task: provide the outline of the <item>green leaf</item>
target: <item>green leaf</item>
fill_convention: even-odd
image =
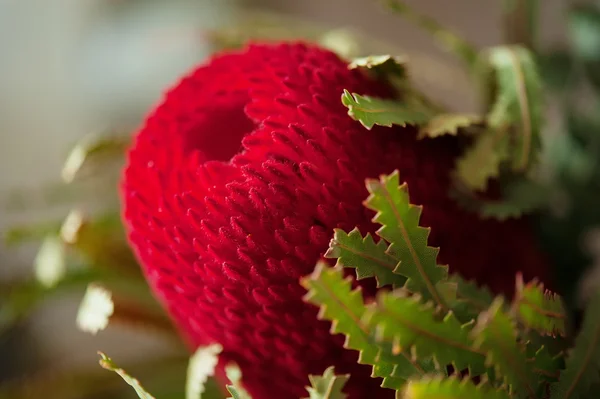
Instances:
[[[115,372],[121,376],[126,383],[133,387],[137,394],[140,399],[156,399],[151,395],[143,388],[138,380],[128,375],[124,370],[120,368],[108,357],[102,352],[98,352],[102,359],[99,362],[102,367],[110,371]]]
[[[351,61],[348,67],[350,69],[365,68],[369,70],[374,70],[376,73],[384,75],[393,75],[402,78],[406,78],[406,65],[407,61],[406,57],[386,55],[372,55],[370,56],[357,58]]]
[[[554,193],[554,189],[550,186],[541,184],[526,178],[511,177],[511,181],[503,183],[501,198],[492,200],[479,197],[470,192],[466,192],[463,190],[453,190],[450,194],[455,201],[461,206],[469,211],[477,213],[483,219],[489,219],[491,218],[502,221],[513,218],[518,218],[534,211],[546,208],[549,204],[549,199]]]
[[[310,397],[305,399],[346,399],[347,395],[342,392],[343,389],[350,376],[349,374],[339,375],[335,375],[334,369],[333,365],[325,370],[322,376],[309,375],[309,379],[311,383],[311,386],[307,388]]]
[[[114,305],[110,291],[97,284],[93,283],[88,285],[87,289],[79,308],[76,320],[77,326],[81,330],[95,335],[99,331],[103,330],[108,326],[109,320],[114,311]]]
[[[457,135],[460,129],[482,123],[482,118],[476,115],[470,114],[459,114],[447,113],[445,114],[440,114],[435,116],[425,123],[419,130],[418,138],[423,138],[427,137],[432,138],[438,137],[444,135]]]
[[[216,365],[218,365],[219,355],[222,351],[222,347],[217,344],[210,345],[198,348],[191,357],[188,365],[186,383],[186,399],[200,399],[205,390],[205,385],[208,380],[208,378],[214,375]]]
[[[492,388],[486,384],[476,385],[467,378],[461,380],[455,377],[446,378],[432,377],[419,380],[413,380],[408,383],[401,397],[404,399],[497,399],[510,399],[511,396],[506,391]]]
[[[487,130],[477,137],[475,143],[471,145],[457,161],[456,164],[455,173],[460,181],[468,188],[475,191],[484,190],[487,186],[489,179],[499,177],[501,164],[509,158],[509,141],[507,135],[502,130],[493,131]]]
[[[568,15],[568,23],[569,35],[576,55],[586,61],[600,61],[600,9],[592,5],[581,5],[572,9]]]
[[[537,281],[533,281],[526,284],[524,283],[521,274],[517,278],[517,287],[513,306],[515,307],[519,319],[524,326],[536,330],[539,334],[552,335],[566,335],[566,313],[561,299],[559,296],[544,289],[543,284]]]
[[[564,363],[562,355],[552,356],[549,350],[544,346],[538,347],[536,348],[531,342],[527,342],[527,358],[531,365],[533,372],[538,375],[539,383],[543,384],[558,381],[560,375],[560,371],[563,367]]]
[[[470,68],[474,66],[477,56],[477,52],[476,48],[458,35],[443,26],[438,22],[430,17],[419,13],[415,11],[403,1],[395,0],[386,0],[386,2],[391,9],[411,21],[431,35],[435,40],[439,42],[444,49],[455,55]]]
[[[387,252],[399,261],[400,265],[395,271],[407,277],[406,288],[413,292],[420,292],[425,299],[433,299],[437,305],[445,307],[443,299],[436,287],[439,282],[447,279],[448,274],[447,267],[437,265],[438,248],[428,247],[427,242],[430,229],[419,226],[419,222],[422,207],[410,204],[407,184],[399,185],[399,174],[397,170],[390,175],[382,175],[379,180],[369,178],[366,183],[370,195],[365,202],[366,207],[377,212],[373,220],[382,226],[377,232],[380,237],[391,243]]]
[[[350,277],[345,278],[341,267],[329,267],[325,262],[319,262],[311,275],[301,279],[302,286],[308,290],[304,300],[320,307],[318,318],[332,321],[331,334],[343,333],[346,337],[344,348],[360,351],[358,363],[373,365],[373,376],[384,377],[383,387],[398,388],[403,385],[405,378],[390,378],[390,374],[396,367],[401,369],[404,374],[412,375],[424,373],[422,367],[405,353],[392,353],[383,347],[379,347],[374,341],[371,331],[361,322],[366,310],[360,287],[352,290],[352,281]]]
[[[334,237],[329,244],[329,248],[325,255],[326,258],[337,258],[337,264],[349,268],[355,268],[358,281],[370,277],[375,277],[377,282],[378,287],[389,285],[396,287],[403,286],[406,281],[405,277],[397,273],[398,261],[386,252],[388,247],[387,243],[381,239],[376,243],[371,235],[367,234],[363,239],[358,229],[354,228],[348,235],[341,229],[334,229]]]
[[[460,321],[464,322],[468,322],[477,318],[480,313],[489,308],[492,303],[494,298],[490,291],[487,288],[478,286],[476,282],[464,280],[463,278],[455,274],[450,276],[450,281],[455,283],[457,287],[456,294],[456,299],[452,302],[450,302],[450,307]]]
[[[364,96],[344,90],[342,97],[342,102],[348,109],[348,115],[353,119],[360,122],[366,128],[370,130],[376,125],[390,127],[393,125],[405,126],[409,124],[418,124],[426,121],[430,118],[427,113],[420,109],[412,109],[400,102]]]
[[[480,375],[485,372],[484,357],[483,353],[472,346],[473,342],[470,335],[472,323],[461,325],[452,312],[447,313],[441,321],[431,302],[423,304],[419,294],[409,295],[404,289],[399,289],[392,292],[380,292],[377,298],[377,303],[369,307],[363,319],[367,326],[376,331],[376,338],[378,342],[391,344],[393,353],[409,350],[418,359],[426,359],[433,357],[440,366],[454,365],[457,370],[470,369],[471,375]]]
[[[240,368],[236,364],[230,363],[225,368],[225,372],[227,377],[231,383],[230,385],[226,385],[226,388],[232,396],[226,399],[252,399],[251,395],[248,393],[242,385],[241,378],[242,380],[242,374]]]
[[[551,399],[572,399],[579,398],[590,392],[590,388],[595,384],[600,383],[600,316],[600,290],[592,298],[587,307],[583,324],[575,341],[574,347],[566,360],[566,365],[565,369],[561,374],[559,382],[551,385]]]
[[[540,134],[543,117],[542,110],[543,96],[539,74],[534,58],[530,51],[520,46],[501,46],[492,48],[484,53],[483,58],[484,75],[495,77],[495,101],[488,116],[488,124],[494,130],[505,131],[509,126],[513,128],[511,141],[510,160],[513,170],[523,172],[530,166],[539,153],[541,146],[541,138]]]
[[[508,314],[503,311],[503,299],[499,296],[487,311],[481,314],[476,325],[471,332],[475,343],[475,347],[487,354],[486,363],[494,368],[496,378],[502,378],[508,385],[513,393],[526,393],[531,397],[535,395],[536,387],[532,386],[533,373],[526,357],[525,348],[520,346],[517,340],[517,331],[516,324]]]
[[[492,218],[502,221],[512,218],[518,218],[524,215],[543,208],[548,205],[548,199],[551,194],[551,189],[547,187],[534,182],[523,179],[514,179],[503,188],[503,198],[499,200],[489,201],[484,201],[480,204],[478,212],[483,219]]]

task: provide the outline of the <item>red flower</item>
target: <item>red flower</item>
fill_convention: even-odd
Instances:
[[[246,387],[255,398],[296,398],[306,395],[307,375],[321,373],[328,365],[336,365],[336,371],[353,373],[348,388],[352,398],[385,397],[393,391],[378,388],[380,381],[370,378],[370,367],[356,364],[357,353],[342,348],[344,337],[329,335],[329,323],[316,320],[317,308],[304,303],[299,278],[310,273],[326,249],[335,227],[349,231],[357,225],[364,234],[376,228],[370,221],[373,214],[361,205],[367,196],[364,179],[397,170],[409,186],[413,203],[424,205],[422,224],[432,226],[431,245],[441,246],[440,262],[499,291],[512,291],[515,272],[523,266],[526,278],[544,273],[544,264],[524,221],[483,221],[461,209],[447,197],[449,183],[448,173],[460,148],[453,137],[417,141],[414,128],[375,128],[369,132],[348,117],[339,97],[344,89],[363,94],[385,95],[387,89],[347,65],[331,52],[299,44],[284,44],[275,46],[255,45],[239,53],[221,54],[183,79],[150,115],[131,148],[123,184],[124,214],[131,242],[150,283],[192,346],[216,342],[223,344],[225,360],[239,363]]]

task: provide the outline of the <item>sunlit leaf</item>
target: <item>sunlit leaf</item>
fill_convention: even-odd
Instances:
[[[103,353],[99,352],[101,359],[99,362],[102,367],[110,371],[113,371],[120,375],[126,383],[130,385],[135,391],[140,399],[156,399],[151,395],[143,388],[138,380],[128,375],[124,370],[120,368],[108,357]]]
[[[489,180],[499,176],[501,169],[501,164],[509,158],[509,141],[508,137],[504,132],[500,131],[487,131],[478,136],[475,143],[469,148],[464,153],[457,161],[455,172],[460,181],[470,189],[476,191],[484,190],[487,186]]]
[[[424,378],[420,380],[413,380],[408,383],[400,398],[407,399],[508,399],[512,397],[507,391],[492,387],[486,384],[476,385],[467,378],[461,380],[455,377],[447,378],[433,377],[435,378]]]
[[[109,320],[114,311],[114,304],[112,300],[110,292],[98,284],[89,284],[79,308],[76,320],[77,325],[80,330],[94,334],[104,329],[108,326]]]
[[[363,238],[357,228],[347,234],[342,229],[334,229],[334,236],[324,257],[337,259],[337,264],[347,267],[356,269],[357,278],[360,280],[366,278],[375,277],[377,281],[378,287],[389,285],[397,287],[403,286],[406,281],[406,277],[396,272],[399,265],[398,260],[387,253],[388,245],[385,241],[381,239],[376,243],[369,233]]]
[[[444,302],[435,285],[448,278],[448,267],[437,265],[437,258],[439,249],[429,246],[427,242],[430,230],[419,225],[422,207],[410,203],[407,183],[401,184],[398,170],[389,175],[383,175],[378,179],[367,179],[366,184],[370,194],[365,203],[366,207],[377,212],[372,221],[382,226],[377,230],[377,234],[391,244],[386,252],[399,261],[399,267],[393,271],[407,277],[406,288],[413,292],[419,292],[426,300],[431,299],[438,305],[445,307]]]
[[[307,388],[310,397],[305,399],[346,399],[347,395],[341,392],[350,376],[349,374],[340,375],[336,375],[333,366],[326,369],[322,376],[309,375],[309,379],[311,383],[311,386]]]
[[[230,363],[225,368],[226,375],[229,380],[232,383],[226,386],[226,387],[229,392],[232,396],[226,399],[252,399],[251,395],[248,393],[242,385],[242,374],[240,368],[236,364]]]
[[[67,271],[65,248],[65,245],[60,238],[55,235],[50,235],[43,241],[34,261],[34,270],[36,279],[45,287],[53,287],[64,277]]]
[[[516,323],[512,318],[503,308],[503,301],[501,296],[492,303],[488,310],[480,314],[477,323],[472,332],[475,347],[486,353],[486,363],[495,370],[496,378],[501,378],[511,388],[511,392],[527,394],[531,397],[535,394],[537,388],[534,384],[533,373],[531,366],[527,361],[525,350],[517,341],[518,334]]]
[[[456,135],[461,128],[465,128],[482,122],[482,118],[473,114],[440,114],[433,117],[422,126],[420,128],[418,138],[424,138],[426,137],[433,138],[444,135]]]
[[[376,125],[390,127],[393,125],[405,126],[409,124],[417,124],[425,122],[429,119],[429,115],[421,109],[411,109],[407,105],[397,101],[380,99],[361,95],[344,90],[342,97],[342,102],[348,109],[348,115],[353,119],[358,121],[366,128],[370,130]]]
[[[520,320],[527,328],[531,328],[535,330],[540,334],[553,335],[559,334],[564,336],[566,333],[566,313],[561,298],[557,295],[544,289],[543,284],[535,281],[524,284],[521,274],[517,279],[517,286],[515,295],[514,306]]]
[[[199,347],[191,357],[188,366],[186,384],[186,399],[201,399],[202,395],[205,391],[205,385],[209,377],[214,375],[215,369],[219,359],[219,355],[223,348],[217,344],[207,346]]]

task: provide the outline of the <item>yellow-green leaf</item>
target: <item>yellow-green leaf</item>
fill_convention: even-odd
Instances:
[[[43,241],[34,261],[34,270],[37,281],[47,288],[55,287],[66,274],[67,270],[66,253],[65,243],[60,238],[53,234],[49,234]]]
[[[334,229],[334,237],[330,243],[329,248],[325,255],[326,258],[336,258],[338,265],[350,268],[355,268],[358,280],[375,276],[378,287],[389,285],[396,287],[404,286],[407,278],[396,272],[399,265],[397,259],[387,253],[388,245],[385,241],[381,239],[376,243],[369,233],[363,238],[358,229],[354,229],[348,234],[339,229]]]
[[[489,179],[499,176],[501,164],[509,158],[509,141],[507,136],[502,130],[496,131],[487,131],[478,136],[474,144],[457,160],[455,172],[460,181],[470,189],[475,191],[484,190],[487,186]]]
[[[565,336],[566,332],[566,313],[563,305],[562,300],[559,296],[544,289],[543,284],[537,281],[533,281],[526,284],[522,281],[522,276],[518,275],[514,304],[518,317],[525,327],[536,330],[539,334]]]
[[[503,299],[499,296],[492,304],[488,310],[480,314],[476,325],[472,331],[475,347],[486,353],[486,361],[487,365],[494,368],[496,377],[501,379],[507,383],[513,393],[526,394],[533,398],[538,387],[534,385],[533,371],[527,360],[525,349],[517,341],[517,330],[515,321],[503,309]]]
[[[407,399],[510,399],[511,397],[506,391],[483,384],[475,385],[472,381],[467,378],[461,380],[455,377],[444,378],[438,377],[430,377],[419,380],[409,381],[400,398]]]
[[[488,118],[488,124],[494,130],[505,130],[509,128],[512,135],[509,154],[511,167],[516,171],[525,172],[538,154],[541,147],[541,137],[543,93],[538,70],[534,57],[528,49],[517,45],[494,47],[483,53],[482,57],[483,75],[494,80],[496,91],[490,94],[494,99]]]
[[[346,399],[348,396],[341,391],[351,375],[347,374],[341,375],[337,375],[336,376],[333,365],[325,370],[322,376],[313,375],[309,375],[309,379],[311,383],[311,387],[307,387],[309,394],[309,398],[304,399]]]
[[[432,138],[438,137],[444,135],[457,135],[460,129],[468,127],[482,122],[482,118],[473,114],[460,114],[447,113],[436,115],[420,127],[418,137],[422,139],[427,137]]]
[[[406,65],[407,61],[406,57],[386,55],[372,55],[370,56],[357,58],[351,61],[348,67],[349,69],[364,68],[386,75],[391,75],[403,78],[406,77]]]
[[[226,388],[232,396],[226,399],[252,399],[251,395],[245,389],[242,384],[242,374],[240,369],[238,365],[234,363],[229,363],[225,368],[225,373],[231,384],[227,385],[226,384]]]
[[[469,369],[472,375],[482,375],[486,370],[484,363],[485,357],[483,352],[473,347],[473,341],[470,334],[472,323],[462,324],[457,320],[452,312],[447,313],[442,320],[430,302],[424,304],[419,294],[409,295],[404,289],[400,289],[390,292],[381,291],[377,297],[377,303],[368,307],[363,320],[368,327],[376,331],[376,338],[378,342],[392,344],[392,353],[409,350],[416,359],[427,360],[433,356],[440,366],[455,365],[458,370]]]
[[[390,244],[387,252],[399,261],[399,267],[394,271],[408,278],[406,288],[411,291],[421,293],[425,299],[433,299],[437,305],[445,307],[444,300],[438,291],[436,286],[439,282],[447,279],[448,275],[447,267],[438,265],[437,260],[439,249],[428,246],[427,242],[430,230],[419,225],[422,207],[413,205],[410,202],[407,184],[400,185],[400,178],[397,170],[390,175],[384,175],[377,179],[368,179],[366,184],[370,195],[365,202],[366,207],[377,212],[372,221],[382,226],[376,233]]]
[[[352,279],[344,276],[343,269],[338,266],[332,268],[323,262],[319,262],[311,275],[301,279],[302,286],[308,290],[304,300],[320,307],[318,318],[332,321],[331,334],[343,333],[346,337],[345,348],[360,351],[358,363],[373,365],[373,375],[384,378],[383,386],[397,389],[404,384],[405,378],[392,377],[390,373],[396,371],[398,375],[421,375],[424,369],[416,362],[411,359],[408,354],[402,352],[393,354],[387,348],[378,346],[374,340],[373,333],[360,321],[364,316],[366,309],[360,287],[352,290]]]
[[[110,371],[115,372],[122,377],[124,381],[132,387],[135,391],[140,399],[156,399],[143,388],[138,380],[128,375],[123,369],[118,367],[111,359],[102,352],[98,352],[102,359],[99,362],[102,367]]]
[[[381,99],[368,96],[364,96],[344,90],[342,97],[342,102],[348,109],[348,115],[353,119],[360,122],[366,128],[370,130],[376,125],[390,127],[393,125],[405,126],[411,124],[419,124],[429,120],[429,115],[423,110],[417,108],[413,109],[406,105],[398,101]]]
[[[79,308],[76,320],[78,328],[83,331],[95,334],[99,331],[103,330],[108,326],[109,318],[113,315],[114,309],[114,305],[111,292],[97,284],[89,284],[86,291]]]
[[[205,385],[209,377],[214,375],[216,365],[217,365],[222,348],[220,344],[214,344],[207,346],[199,347],[190,358],[187,371],[186,386],[186,399],[200,399],[205,390]]]

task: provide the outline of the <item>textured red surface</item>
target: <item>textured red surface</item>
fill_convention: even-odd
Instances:
[[[377,388],[380,381],[370,378],[370,367],[356,365],[357,353],[342,349],[344,337],[329,335],[329,323],[316,320],[317,309],[303,302],[299,278],[310,273],[326,249],[335,227],[348,231],[357,225],[363,233],[377,229],[370,221],[374,214],[361,206],[367,195],[363,180],[399,169],[401,180],[407,181],[413,203],[424,205],[421,225],[432,226],[431,245],[441,246],[440,262],[499,291],[512,291],[515,272],[523,265],[526,279],[543,272],[544,264],[524,221],[482,221],[458,208],[447,196],[449,184],[448,174],[459,147],[452,137],[416,141],[414,128],[375,128],[369,132],[348,117],[340,99],[343,88],[362,94],[383,95],[385,89],[355,70],[349,70],[344,62],[328,51],[295,43],[267,46],[251,46],[242,52],[219,55],[184,78],[149,116],[137,135],[129,156],[123,183],[124,215],[131,243],[154,290],[192,346],[216,341],[223,345],[225,359],[237,362],[242,369],[245,384],[254,398],[296,398],[306,395],[307,374],[321,373],[328,365],[336,365],[336,371],[353,373],[348,388],[352,398],[391,397],[392,391]]]

